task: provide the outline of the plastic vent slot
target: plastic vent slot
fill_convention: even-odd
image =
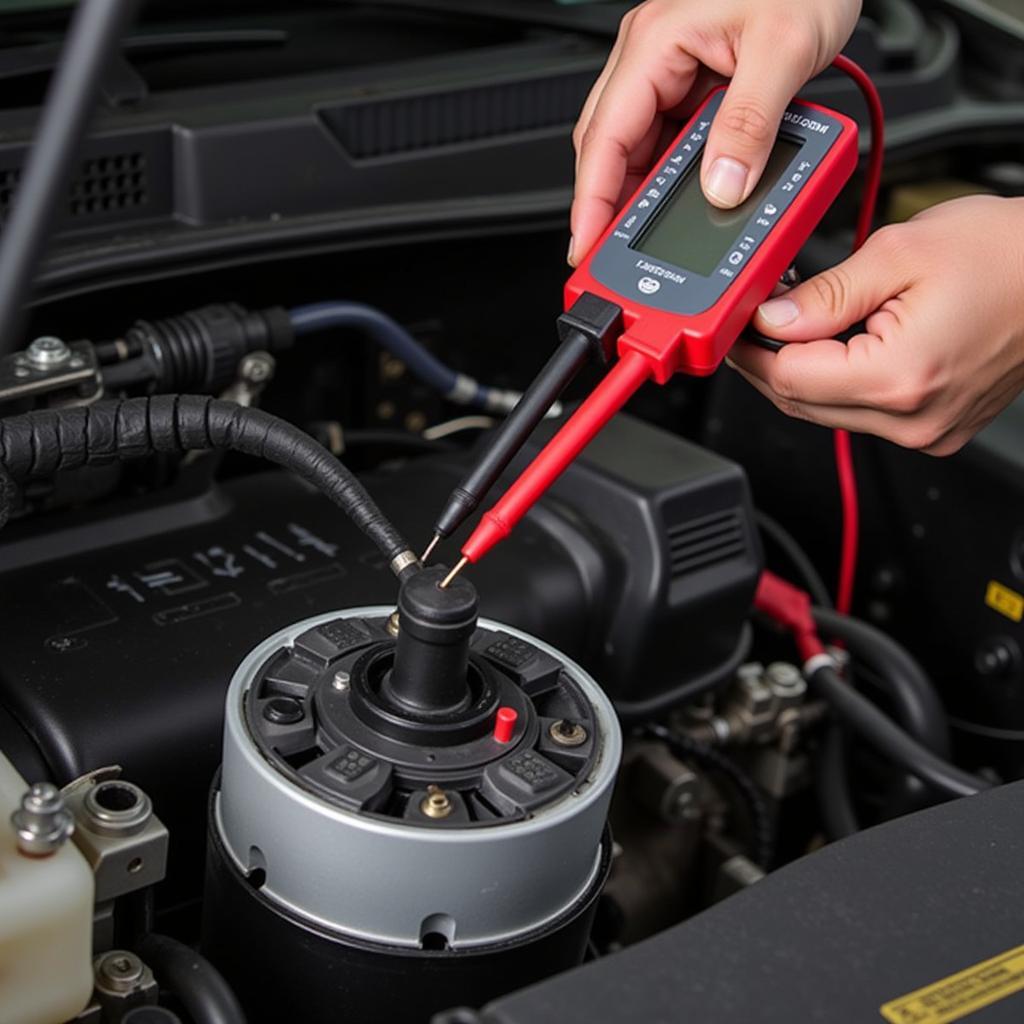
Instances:
[[[108,214],[139,207],[145,204],[148,198],[146,157],[141,152],[127,152],[94,157],[84,161],[69,187],[67,215],[71,218]],[[0,168],[0,224],[9,216],[21,173],[21,167]]]
[[[95,157],[84,162],[80,174],[71,182],[70,197],[70,213],[73,217],[115,211],[140,206],[146,202],[146,159],[140,152]]]
[[[0,168],[0,225],[4,222],[9,214],[14,193],[20,177],[20,168]]]
[[[324,119],[346,151],[354,158],[371,158],[480,140],[569,124],[575,121],[593,79],[591,70],[538,79],[495,84],[426,95],[418,95],[365,103],[322,112]]]
[[[746,552],[746,543],[741,513],[734,509],[711,514],[672,526],[668,529],[671,575],[674,580],[695,571],[702,570],[742,555]]]

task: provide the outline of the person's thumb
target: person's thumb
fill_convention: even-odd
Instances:
[[[873,313],[888,299],[902,291],[909,282],[904,268],[892,256],[892,250],[886,240],[890,236],[883,232],[871,237],[861,249],[843,262],[807,280],[786,293],[770,299],[760,305],[754,320],[755,329],[780,340],[801,341],[830,338]]]
[[[735,72],[712,124],[702,164],[701,181],[708,202],[720,208],[732,208],[746,199],[759,180],[774,145],[785,109],[813,70],[813,57],[779,52],[779,40],[763,31],[748,30],[743,38]]]

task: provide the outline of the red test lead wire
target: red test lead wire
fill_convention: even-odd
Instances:
[[[527,511],[648,377],[664,384],[676,372],[711,374],[755,311],[757,299],[767,295],[837,195],[856,165],[856,124],[833,111],[800,101],[793,102],[803,108],[790,118],[817,131],[823,130],[820,118],[837,127],[840,134],[814,167],[813,188],[804,183],[764,245],[756,249],[744,269],[744,288],[727,290],[701,313],[691,314],[646,303],[627,288],[627,293],[591,274],[596,251],[634,244],[613,222],[566,286],[567,301],[579,298],[581,292],[596,294],[620,305],[627,330],[618,343],[620,359],[604,380],[483,519],[462,548],[462,559],[441,585],[446,587],[467,562],[476,562],[510,533]],[[839,606],[849,603],[856,560],[857,534],[857,498],[848,436],[837,435],[836,446],[845,521]],[[863,208],[857,230],[858,243],[869,231],[880,162],[874,157],[879,144],[874,144]],[[700,137],[699,111],[664,157],[674,162],[686,159],[680,139]],[[870,81],[858,67],[842,57],[836,66],[851,75],[868,96]],[[629,202],[651,204],[637,199],[650,184],[663,185],[656,168]],[[880,141],[880,104],[871,105],[875,139]],[[645,294],[653,294],[659,286],[644,288],[645,278],[636,287]],[[729,257],[732,264],[743,261],[743,252],[738,250]],[[764,215],[776,213],[769,202]],[[715,102],[714,92],[704,107]]]
[[[859,501],[850,433],[837,429],[834,433],[834,449],[842,511],[842,533],[836,609],[847,615],[851,611],[859,547]],[[881,179],[884,159],[884,113],[879,93],[867,73],[858,65],[842,54],[834,59],[833,66],[851,78],[861,91],[868,108],[871,130],[871,144],[862,200],[855,233],[853,251],[859,249],[871,232]]]
[[[644,355],[632,350],[623,353],[601,382],[496,504],[485,515],[460,550],[464,558],[473,564],[507,536],[537,500],[639,388],[643,383],[654,375],[653,367]]]

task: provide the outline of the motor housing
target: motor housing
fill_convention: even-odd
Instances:
[[[281,1019],[301,989],[308,1021],[335,1020],[342,999],[348,1020],[423,1021],[429,1009],[485,1000],[581,961],[595,904],[609,866],[606,816],[622,745],[612,705],[589,676],[552,647],[513,628],[477,618],[475,590],[465,580],[441,592],[441,569],[424,571],[403,586],[397,618],[387,606],[357,608],[305,620],[268,638],[242,662],[228,690],[222,772],[211,799],[203,948],[237,987],[254,1018]]]

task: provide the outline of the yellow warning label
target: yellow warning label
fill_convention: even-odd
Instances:
[[[987,606],[1015,622],[1020,622],[1024,616],[1024,596],[997,581],[993,580],[989,582],[984,600]]]
[[[976,1011],[1024,990],[1024,944],[1001,955],[980,963],[883,1005],[880,1009],[881,1015],[892,1024],[950,1024]]]

